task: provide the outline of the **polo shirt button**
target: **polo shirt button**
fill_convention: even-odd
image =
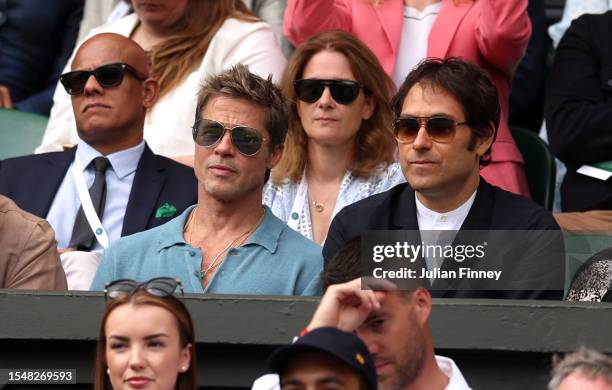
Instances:
[[[199,279],[200,275],[200,272],[198,271],[194,271],[194,276],[198,277]]]
[[[293,212],[291,216],[291,217],[293,220],[297,220],[299,218],[299,214],[297,212]]]
[[[195,252],[193,251],[189,251],[189,255],[192,257],[194,257],[195,256]]]

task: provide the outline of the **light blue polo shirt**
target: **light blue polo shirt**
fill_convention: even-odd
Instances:
[[[245,244],[237,248],[230,248],[205,289],[201,283],[201,274],[202,255],[201,250],[186,243],[183,236],[183,227],[194,205],[177,217],[163,225],[152,229],[119,239],[105,251],[90,290],[103,290],[107,282],[125,278],[143,282],[156,277],[174,277],[180,279],[185,292],[198,293],[288,295],[321,295],[320,275],[323,265],[321,247],[312,242],[290,228],[273,214],[268,207],[264,206],[264,217],[262,222]]]

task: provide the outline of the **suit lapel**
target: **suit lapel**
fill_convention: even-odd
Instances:
[[[460,229],[463,230],[488,230],[491,224],[492,213],[493,213],[494,202],[493,187],[489,184],[481,177],[474,202],[467,215]]]
[[[393,203],[397,205],[393,218],[393,223],[394,229],[398,229],[410,231],[414,231],[416,234],[412,238],[416,237],[416,242],[413,242],[414,246],[420,244],[422,240],[418,224],[416,204],[415,196],[415,192],[407,183],[404,189],[400,195],[398,201]],[[419,273],[421,269],[427,269],[427,264],[421,252],[411,267]],[[429,288],[429,281],[424,279],[425,287]]]
[[[474,4],[472,1],[462,2],[457,5],[454,4],[453,0],[442,0],[441,9],[432,28],[428,38],[428,45],[427,56],[443,58],[447,57],[448,50],[458,27],[464,17]]]
[[[155,156],[146,143],[144,150],[136,171],[125,214],[121,236],[125,236],[146,230],[154,212],[161,192],[165,183],[164,167],[157,167]]]
[[[392,224],[394,229],[413,230],[419,230],[416,214],[415,192],[407,183],[403,190],[399,195],[397,200],[392,203],[397,205],[392,216]]]
[[[394,0],[390,1],[384,1],[374,8],[378,19],[393,53],[393,58],[395,59],[398,53],[401,36],[403,17],[403,2],[400,0]]]

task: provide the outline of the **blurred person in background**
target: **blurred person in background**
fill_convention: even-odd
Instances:
[[[160,390],[193,390],[197,389],[196,376],[195,336],[191,317],[185,305],[173,295],[177,287],[183,292],[179,281],[169,278],[156,278],[140,284],[132,280],[120,280],[107,284],[105,291],[107,305],[102,318],[97,345],[94,384],[94,390],[112,390],[153,388]]]
[[[121,17],[125,16],[133,11],[130,0],[86,0],[83,19],[80,27],[78,40],[80,41],[94,28],[112,22]],[[281,44],[283,52],[286,56],[291,53],[292,47],[283,34],[283,18],[286,5],[286,0],[242,0],[245,4],[254,14],[265,22],[269,24]]]
[[[53,95],[57,85],[59,76],[64,68],[76,42],[79,26],[83,13],[83,0],[50,1],[46,0],[0,0],[0,108],[9,109],[14,108],[23,111],[32,112],[48,116],[53,102]]]
[[[612,389],[612,357],[588,348],[582,347],[577,351],[568,354],[562,359],[555,358],[552,373],[552,377],[548,385],[548,390],[608,390]]]
[[[171,158],[193,166],[193,141],[191,135],[192,120],[195,115],[196,99],[198,88],[207,75],[219,73],[237,63],[248,65],[253,72],[266,77],[270,74],[279,78],[286,62],[273,32],[267,24],[258,20],[246,7],[241,0],[133,0],[132,5],[135,12],[116,21],[91,31],[89,36],[104,32],[121,34],[135,41],[148,53],[151,66],[151,76],[160,82],[159,98],[147,113],[144,132],[144,137],[155,153]],[[60,91],[55,94],[52,112],[42,143],[37,152],[61,150],[64,144],[75,144],[78,140],[74,119],[67,96]],[[66,70],[70,67],[71,58]]]
[[[318,34],[297,48],[290,60],[282,81],[282,89],[290,101],[288,133],[283,156],[264,189],[264,203],[282,220],[305,237],[321,245],[325,239],[331,220],[344,207],[366,197],[386,190],[405,181],[399,164],[394,162],[395,141],[391,131],[392,114],[389,103],[394,87],[375,56],[363,43],[347,32],[337,30]]]
[[[612,0],[566,0],[563,9],[563,14],[561,20],[556,23],[551,25],[548,30],[549,35],[553,42],[555,49],[573,20],[584,14],[600,14],[604,13],[612,8]]]
[[[53,230],[46,221],[21,209],[10,199],[0,194],[0,289],[10,289],[14,288],[27,289],[66,290],[66,277],[61,265]]]
[[[612,10],[600,15],[585,14],[574,20],[557,47],[548,86],[546,106],[546,125],[549,142],[553,153],[566,165],[567,171],[561,185],[561,208],[563,212],[583,212],[591,210],[612,210],[612,183],[609,179],[612,174],[612,132],[609,127],[612,120],[612,71],[612,53],[610,46],[612,35],[610,28],[612,21]],[[609,230],[609,224],[603,224],[596,230]]]
[[[492,149],[492,163],[482,170],[482,176],[493,185],[518,194],[529,195],[523,160],[508,128],[508,98],[513,72],[525,52],[531,32],[531,26],[527,10],[527,0],[336,0],[288,0],[284,24],[285,34],[294,45],[299,45],[317,32],[334,29],[342,29],[350,32],[360,39],[376,54],[385,70],[399,87],[413,67],[426,57],[448,58],[456,56],[483,67],[489,74],[498,91],[501,107],[501,118],[499,131]]]

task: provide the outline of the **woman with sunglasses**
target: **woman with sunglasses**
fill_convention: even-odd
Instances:
[[[95,372],[95,390],[143,389],[152,388],[163,390],[177,389],[182,390],[196,390],[196,370],[194,329],[190,315],[183,303],[172,295],[178,286],[183,291],[179,281],[171,278],[156,278],[141,284],[132,280],[123,279],[109,283],[105,289],[105,295],[108,302],[102,320],[97,346]]]
[[[368,196],[384,191],[405,180],[398,164],[394,163],[395,143],[391,129],[392,115],[388,102],[394,89],[392,81],[385,73],[375,56],[365,45],[348,33],[341,31],[320,33],[296,49],[283,76],[281,87],[290,101],[289,126],[283,157],[272,173],[271,181],[264,190],[264,201],[280,219],[309,239],[322,245],[334,215],[345,206]]]
[[[286,62],[273,31],[267,24],[260,21],[247,9],[242,0],[160,0],[152,3],[132,0],[132,6],[135,12],[110,24],[92,30],[86,39],[103,32],[117,33],[133,39],[148,53],[151,64],[151,77],[156,79],[160,85],[159,98],[147,114],[144,130],[144,138],[155,153],[192,165],[194,148],[190,130],[195,112],[198,87],[206,75],[219,73],[238,63],[248,65],[251,71],[267,77],[269,73],[279,79]],[[42,143],[36,152],[61,151],[64,144],[74,144],[78,141],[75,123],[69,96],[61,88],[57,88],[49,122]],[[70,72],[71,57],[63,73]]]
[[[296,46],[320,31],[340,29],[350,32],[363,41],[375,54],[398,87],[402,84],[410,70],[426,57],[448,58],[456,56],[481,66],[488,72],[499,93],[501,109],[501,119],[498,134],[492,147],[491,164],[481,170],[481,174],[489,183],[515,193],[528,196],[529,192],[522,157],[513,139],[507,124],[510,86],[514,70],[524,54],[531,32],[531,26],[527,11],[527,0],[293,0],[288,0],[284,23],[285,35]]]

